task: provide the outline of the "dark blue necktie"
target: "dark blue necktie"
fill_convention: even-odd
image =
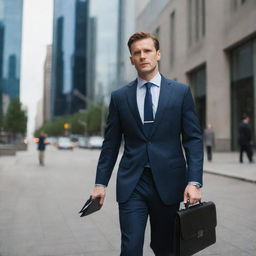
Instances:
[[[145,100],[144,105],[144,128],[145,134],[149,137],[151,133],[153,125],[154,125],[153,107],[152,100],[151,90],[150,90],[153,85],[153,84],[148,82],[148,83],[145,84],[146,90]]]

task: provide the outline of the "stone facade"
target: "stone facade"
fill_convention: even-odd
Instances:
[[[204,66],[206,71],[205,119],[205,123],[212,123],[215,132],[216,142],[216,150],[221,151],[228,151],[235,148],[232,145],[232,138],[231,79],[231,51],[241,44],[250,40],[254,40],[254,63],[256,64],[255,38],[256,32],[256,25],[255,21],[256,13],[256,1],[252,0],[225,0],[206,1],[202,0],[176,0],[168,1],[164,0],[156,1],[152,0],[148,4],[137,18],[136,23],[136,30],[154,33],[158,36],[161,47],[161,54],[160,69],[161,73],[170,78],[189,84],[191,85],[190,74],[199,67]],[[255,126],[255,106],[255,96],[254,101],[254,115],[252,118],[254,128]],[[256,72],[254,67],[254,79],[256,76]],[[254,91],[256,91],[256,86],[254,81]],[[159,5],[163,7],[159,11]]]

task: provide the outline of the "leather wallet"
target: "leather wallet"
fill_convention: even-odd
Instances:
[[[216,208],[214,203],[209,201],[210,202],[200,202],[199,204],[189,207],[189,202],[186,206],[186,209],[179,210],[176,215],[175,228],[175,241],[174,245],[175,249],[175,256],[190,256],[202,250],[216,242],[216,234],[215,230],[217,223]]]
[[[86,202],[82,209],[79,211],[79,215],[81,213],[80,217],[83,217],[93,213],[94,212],[95,212],[101,209],[102,205],[101,203],[100,205],[100,199],[102,198],[98,197],[94,198],[90,197]]]

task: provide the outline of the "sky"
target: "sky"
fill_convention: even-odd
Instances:
[[[34,129],[37,106],[38,101],[42,98],[43,90],[43,67],[46,54],[46,46],[52,42],[52,28],[53,6],[53,0],[24,0],[23,13],[22,57],[21,64],[21,92],[20,97],[23,104],[28,110],[28,134],[32,133]]]
[[[43,67],[46,55],[46,48],[48,44],[51,44],[52,40],[53,8],[53,4],[54,0],[24,0],[23,13],[23,27],[22,50],[21,73],[21,92],[20,97],[23,104],[28,110],[28,134],[31,135],[34,131],[37,108],[38,101],[43,98]],[[112,0],[108,1],[102,0],[91,0],[91,16],[97,16],[98,33],[97,37],[98,41],[97,50],[97,60],[96,83],[102,83],[106,86],[111,82],[111,78],[115,77],[116,49],[116,43],[117,15],[117,0]]]

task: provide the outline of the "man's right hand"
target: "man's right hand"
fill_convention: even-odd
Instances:
[[[95,186],[91,195],[93,199],[94,198],[99,197],[101,198],[100,203],[101,204],[105,203],[104,202],[105,197],[106,193],[106,188],[103,186],[99,185],[95,185]]]

